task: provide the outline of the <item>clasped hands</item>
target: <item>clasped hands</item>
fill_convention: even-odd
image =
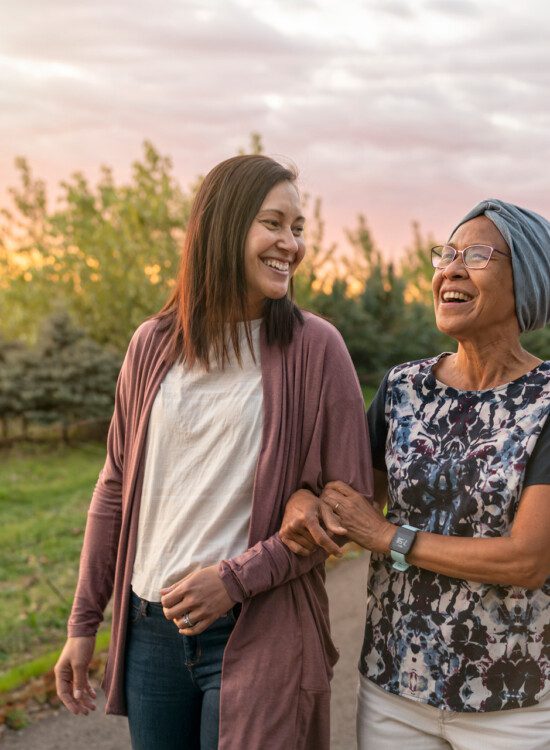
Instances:
[[[235,603],[229,596],[218,574],[218,565],[213,565],[194,572],[168,587],[161,589],[161,601],[165,617],[169,620],[173,620],[181,634],[190,636],[200,634],[209,627],[212,623],[231,609]]]
[[[279,535],[281,539],[290,550],[301,556],[307,556],[320,546],[329,554],[341,556],[341,551],[337,542],[337,538],[353,541],[365,548],[375,552],[387,553],[395,529],[394,525],[387,521],[377,504],[357,492],[345,482],[335,481],[326,484],[324,490],[319,498],[307,490],[300,490],[293,494],[286,505],[285,512]]]

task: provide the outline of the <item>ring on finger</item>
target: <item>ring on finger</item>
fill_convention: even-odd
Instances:
[[[191,620],[189,614],[189,612],[187,612],[183,614],[182,619],[184,623],[186,628],[193,628],[194,624]]]
[[[340,502],[337,502],[333,509],[333,512],[337,512],[338,509],[340,505]]]

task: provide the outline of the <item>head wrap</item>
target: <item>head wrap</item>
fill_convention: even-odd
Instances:
[[[483,214],[494,223],[510,248],[513,272],[516,312],[521,332],[544,327],[550,320],[550,222],[536,213],[496,199],[480,201],[457,225],[451,235],[464,223]]]

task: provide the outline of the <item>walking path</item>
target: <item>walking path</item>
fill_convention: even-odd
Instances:
[[[332,716],[332,737],[331,750],[355,750],[355,696],[357,680],[357,663],[361,644],[365,609],[365,588],[367,565],[366,555],[355,559],[342,561],[328,573],[327,584],[331,605],[331,619],[334,640],[341,654],[333,679]],[[130,746],[126,718],[105,716],[103,712],[103,700],[101,700],[95,713],[85,717],[73,717],[64,708],[20,732],[7,731],[0,741],[1,750],[103,750],[129,750]]]

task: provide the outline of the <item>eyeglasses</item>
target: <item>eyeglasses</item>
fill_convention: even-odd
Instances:
[[[449,245],[441,245],[431,248],[431,258],[432,266],[436,269],[444,268],[454,261],[456,257],[460,254],[465,267],[471,269],[482,269],[486,268],[494,252],[498,253],[506,257],[510,257],[507,254],[492,247],[487,245],[472,245],[467,247],[460,251]]]

